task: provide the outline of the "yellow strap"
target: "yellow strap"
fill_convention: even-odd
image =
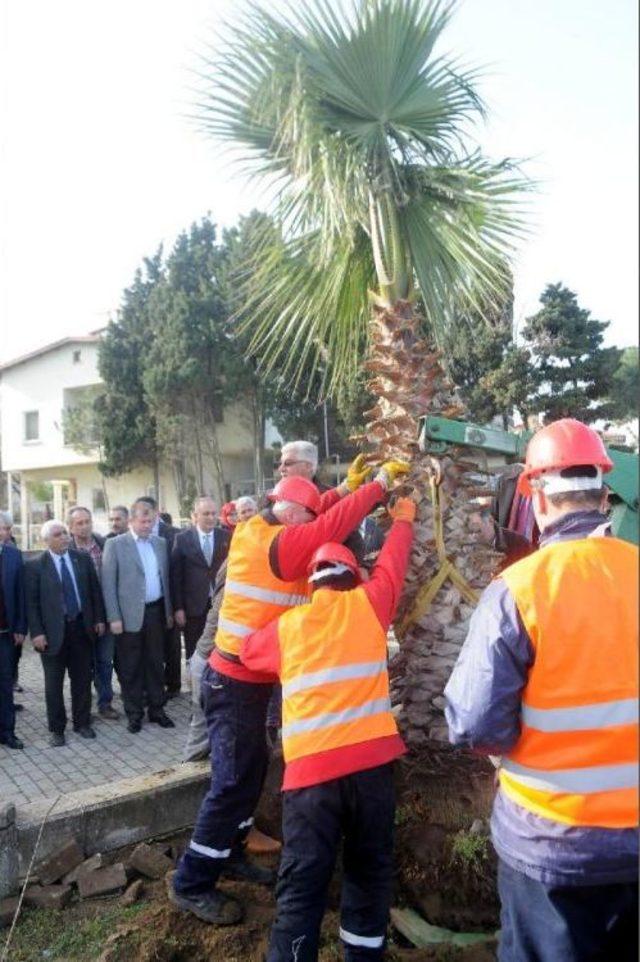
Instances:
[[[412,608],[396,628],[396,634],[402,639],[412,625],[426,614],[438,592],[445,582],[450,579],[463,597],[471,604],[475,605],[479,598],[479,593],[473,589],[447,557],[444,536],[443,520],[439,488],[435,475],[430,476],[430,494],[433,506],[433,518],[436,548],[440,565],[434,576],[424,585],[420,589],[416,597]]]

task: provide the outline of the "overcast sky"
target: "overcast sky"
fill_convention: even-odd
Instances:
[[[215,39],[224,16],[232,15],[233,3],[224,0],[0,0],[0,71],[2,75],[0,181],[0,363],[65,335],[86,333],[107,323],[141,259],[206,212],[225,226],[261,202],[254,190],[236,178],[216,146],[196,132],[185,117],[190,108],[190,71],[209,37]],[[538,296],[546,283],[561,281],[577,292],[581,303],[598,318],[612,321],[610,343],[635,343],[638,311],[637,172],[637,2],[628,0],[463,0],[444,44],[469,63],[487,65],[481,89],[492,110],[488,124],[478,132],[479,144],[495,158],[506,155],[530,159],[524,169],[542,183],[532,203],[532,236],[522,246],[515,268],[517,320],[536,310]]]

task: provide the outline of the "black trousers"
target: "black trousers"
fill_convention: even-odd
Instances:
[[[72,718],[74,729],[90,726],[92,662],[92,642],[85,629],[81,615],[74,622],[66,622],[62,646],[56,654],[41,653],[45,684],[45,699],[49,731],[55,733],[64,733],[67,722],[63,693],[65,671],[69,674],[71,689]]]
[[[181,643],[180,630],[175,626],[170,629],[164,628],[163,649],[164,671],[164,683],[168,692],[173,693],[179,692],[181,688]]]
[[[638,882],[586,886],[551,886],[533,879],[514,869],[501,860],[499,864],[498,885],[501,904],[501,932],[498,955],[499,962],[638,962]]]
[[[334,870],[340,843],[343,839],[343,872],[340,932],[347,962],[376,962],[383,959],[393,880],[393,836],[395,809],[393,765],[386,764],[320,784],[283,792],[283,851],[277,887],[277,911],[267,958],[268,962],[317,962],[319,937],[329,884]]]
[[[207,666],[203,673],[201,687],[202,708],[206,719],[211,749],[211,785],[201,804],[190,843],[180,861],[174,882],[175,890],[182,894],[196,894],[212,890],[229,857],[239,852],[253,822],[253,815],[263,788],[269,757],[265,728],[267,709],[273,685],[242,682],[221,674]]]
[[[149,718],[162,712],[165,701],[164,676],[164,657],[165,619],[164,600],[159,601],[145,607],[144,619],[140,632],[125,632],[116,636],[116,647],[118,671],[125,711],[129,721],[140,722],[144,713],[144,696],[146,692]]]
[[[185,657],[187,661],[191,658],[195,649],[196,645],[202,634],[204,629],[208,612],[211,606],[209,601],[206,608],[202,614],[197,616],[187,616],[184,631]]]

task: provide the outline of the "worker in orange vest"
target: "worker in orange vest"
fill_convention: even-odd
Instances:
[[[393,830],[395,809],[392,761],[405,751],[391,710],[387,669],[387,633],[400,598],[412,540],[415,503],[404,497],[389,512],[395,520],[369,580],[362,584],[356,558],[346,546],[329,542],[316,551],[309,566],[309,581],[313,594],[308,603],[293,609],[242,641],[240,653],[243,664],[253,671],[278,674],[282,683],[283,705],[282,741],[285,762],[283,813],[283,852],[277,890],[278,905],[267,962],[316,962],[320,928],[340,842],[344,838],[342,903],[340,935],[348,962],[373,962],[383,957],[393,878]]]
[[[451,742],[499,758],[499,785],[492,816],[492,837],[499,859],[498,885],[502,908],[499,962],[637,962],[638,898],[638,549],[612,536],[604,510],[607,498],[603,478],[613,465],[597,432],[576,420],[563,419],[541,429],[530,441],[519,487],[530,496],[541,536],[539,550],[508,568],[485,590],[470,623],[469,634],[445,692]]]
[[[220,875],[267,885],[276,881],[274,872],[245,858],[243,843],[253,823],[254,811],[263,787],[269,756],[265,730],[267,709],[277,674],[248,669],[239,658],[242,640],[290,608],[307,602],[309,593],[306,570],[313,553],[326,541],[344,539],[377,504],[384,500],[396,477],[406,474],[410,465],[389,460],[380,468],[373,481],[365,483],[370,470],[359,457],[350,468],[344,490],[335,489],[322,495],[310,480],[296,476],[283,478],[269,495],[270,507],[236,528],[228,555],[226,579],[214,646],[202,678],[202,699],[211,748],[212,780],[199,812],[191,839],[179,863],[168,894],[175,905],[212,924],[234,924],[242,918],[242,904],[215,887]]]

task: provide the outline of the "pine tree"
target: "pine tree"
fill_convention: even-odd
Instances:
[[[523,338],[530,347],[535,359],[535,389],[530,399],[531,409],[543,415],[546,423],[565,417],[573,417],[588,423],[609,416],[611,405],[608,398],[612,378],[620,362],[621,351],[615,347],[603,348],[604,334],[610,324],[592,318],[589,311],[580,307],[575,293],[559,283],[547,286],[540,299],[542,306],[538,312],[527,319],[523,332]]]

